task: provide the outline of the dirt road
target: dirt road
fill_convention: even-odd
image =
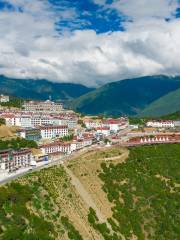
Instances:
[[[87,205],[88,207],[92,207],[96,212],[96,214],[98,218],[101,223],[104,222],[106,222],[106,219],[102,214],[100,210],[95,203],[91,196],[86,190],[85,188],[79,180],[73,173],[71,170],[64,165],[64,168],[71,179],[71,182],[73,186],[74,186],[76,190],[79,194],[80,196]]]

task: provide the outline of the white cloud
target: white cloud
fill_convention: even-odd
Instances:
[[[141,19],[158,18],[162,18],[171,17],[172,15],[178,7],[178,0],[113,0],[111,4],[106,4],[106,0],[94,0],[95,3],[103,6],[110,9],[114,9],[118,11],[121,14],[125,14],[123,15],[127,16],[134,21]]]
[[[94,86],[112,81],[133,77],[147,75],[161,74],[180,75],[180,28],[179,30],[180,21],[176,18],[167,23],[161,19],[153,18],[142,21],[138,18],[133,24],[126,24],[127,32],[118,32],[99,34],[92,30],[81,30],[73,32],[65,32],[59,36],[55,30],[54,24],[57,16],[49,6],[37,0],[31,0],[31,7],[26,7],[26,0],[8,0],[12,2],[19,3],[24,10],[23,12],[9,11],[0,12],[0,74],[4,74],[7,76],[21,78],[45,78],[53,81],[81,83],[90,86]],[[63,17],[68,18],[74,14],[69,13]]]

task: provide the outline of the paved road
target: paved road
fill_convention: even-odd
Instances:
[[[23,172],[15,174],[16,175],[8,175],[10,176],[2,180],[0,180],[0,185],[3,185],[8,183],[18,178],[28,174],[28,173],[33,172],[40,171],[42,169],[48,168],[55,165],[63,164],[63,161],[66,160],[71,159],[71,157],[75,156],[80,153],[87,151],[92,148],[93,150],[96,146],[97,145],[92,145],[94,146],[87,147],[78,151],[79,152],[74,152],[73,154],[62,157],[61,158],[61,159],[56,160],[40,166],[35,167],[31,170],[28,169]]]
[[[42,170],[43,169],[48,168],[52,166],[62,164],[64,160],[68,158],[70,156],[66,156],[62,158],[52,162],[50,162],[47,164],[46,164],[32,168],[31,170],[27,169],[26,171],[19,173],[16,174],[12,176],[11,175],[7,178],[5,179],[0,181],[0,185],[2,185],[10,182],[18,178],[28,174],[29,173],[30,173]]]

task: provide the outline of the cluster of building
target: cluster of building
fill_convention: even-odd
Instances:
[[[180,135],[157,135],[159,128],[169,129],[180,125],[180,121],[174,121],[154,120],[146,122],[147,129],[153,128],[156,130],[151,130],[154,136],[150,136],[150,132],[145,130],[140,132],[134,131],[129,124],[128,118],[123,117],[115,119],[111,118],[107,119],[101,119],[93,117],[88,117],[80,118],[75,112],[63,109],[63,105],[60,103],[56,103],[48,100],[46,101],[30,101],[24,102],[21,109],[12,109],[6,108],[0,111],[0,118],[4,118],[6,126],[15,126],[17,136],[28,140],[32,140],[38,142],[38,153],[34,153],[32,149],[22,149],[18,150],[9,149],[0,151],[0,170],[11,172],[21,168],[34,165],[39,162],[46,161],[56,158],[60,159],[62,156],[71,154],[75,151],[82,149],[96,143],[106,142],[107,138],[113,142],[124,140],[126,146],[142,145],[147,144],[180,142]],[[1,96],[0,101],[7,102],[6,96]]]
[[[32,153],[31,149],[23,149],[16,151],[10,149],[0,152],[0,169],[12,172],[11,171],[30,165],[35,162],[44,161],[55,156],[68,155],[75,151],[79,150],[92,145],[94,143],[119,131],[127,126],[128,120],[124,118],[101,120],[90,118],[81,119],[81,123],[83,120],[83,128],[78,122],[79,118],[77,114],[72,111],[64,110],[62,103],[56,103],[48,100],[46,101],[34,101],[24,102],[21,109],[6,109],[0,110],[0,118],[4,118],[6,126],[15,126],[17,129],[17,136],[30,140],[36,141],[41,154],[36,155]],[[65,141],[62,140],[67,137]],[[18,158],[15,156],[18,155]]]
[[[94,129],[98,135],[109,136],[112,134],[119,132],[119,131],[124,129],[129,125],[128,120],[129,119],[121,117],[123,118],[114,119],[98,120],[100,119],[95,120],[91,119],[86,119],[84,122],[86,128],[91,130]]]

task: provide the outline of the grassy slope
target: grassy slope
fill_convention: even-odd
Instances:
[[[90,114],[107,114],[111,115],[125,114],[134,115],[138,113],[152,102],[166,94],[170,92],[175,90],[180,87],[180,77],[173,78],[162,76],[155,76],[153,77],[144,77],[140,78],[121,81],[107,84],[91,92],[86,94],[75,100],[71,102],[71,107],[76,110],[83,113]]]
[[[127,239],[132,239],[136,235],[140,239],[176,240],[179,236],[179,223],[180,219],[178,214],[179,202],[178,190],[180,185],[178,176],[179,164],[180,144],[172,145],[161,145],[141,147],[131,149],[128,160],[124,161],[121,154],[124,150],[117,148],[107,148],[104,150],[84,153],[67,163],[69,167],[79,179],[89,192],[99,208],[108,219],[108,223],[99,223],[96,214],[93,210],[88,208],[79,196],[71,183],[69,178],[62,167],[54,167],[35,173],[29,175],[16,181],[16,182],[0,188],[0,239],[19,239],[34,240],[38,238],[47,240],[54,239],[70,239],[101,240],[105,239],[120,240],[123,235]]]
[[[142,116],[159,116],[178,111],[180,111],[180,88],[175,91],[171,92],[168,94],[153,102],[138,115]]]

